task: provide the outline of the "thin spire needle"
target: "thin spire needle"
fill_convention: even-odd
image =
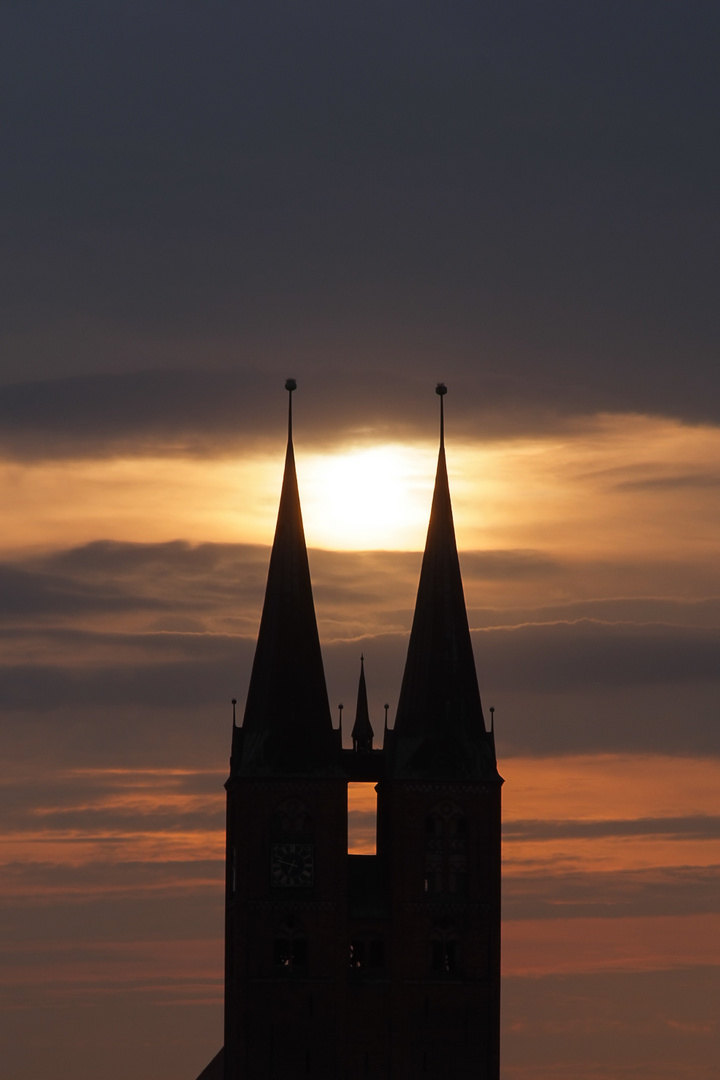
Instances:
[[[438,383],[436,386],[436,392],[440,397],[440,445],[441,449],[444,448],[444,404],[443,400],[444,396],[447,392],[447,386],[443,383]]]
[[[297,387],[297,381],[291,378],[286,380],[285,384],[285,388],[289,393],[288,418],[288,441],[292,442],[292,393]]]

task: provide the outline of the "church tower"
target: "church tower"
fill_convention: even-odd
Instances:
[[[499,1073],[500,963],[500,799],[502,780],[497,770],[493,731],[485,729],[456,545],[445,455],[443,399],[447,389],[440,383],[440,446],[432,506],[406,662],[394,728],[387,734],[385,776],[378,785],[378,854],[387,868],[388,900],[392,921],[390,968],[390,1012],[393,1024],[389,1075],[398,1080],[497,1080]]]
[[[227,784],[225,1064],[226,1080],[297,1080],[308,1077],[339,1078],[340,1016],[336,995],[346,970],[345,917],[347,886],[347,785],[340,763],[340,733],[333,730],[318,635],[296,475],[292,437],[292,394],[295,380],[288,380],[289,401],[288,438],[284,476],[261,621],[242,728],[234,727],[230,774]]]
[[[499,1080],[500,910],[500,788],[492,730],[486,730],[479,694],[455,538],[445,458],[443,402],[445,387],[440,383],[440,450],[429,526],[396,721],[380,749],[375,749],[362,657],[351,749],[342,749],[341,732],[332,726],[316,620],[295,468],[292,434],[292,380],[288,380],[289,406],[285,470],[258,639],[242,726],[234,726],[227,794],[225,1046],[199,1080]],[[377,854],[348,855],[347,790],[349,781],[375,782],[377,793]]]

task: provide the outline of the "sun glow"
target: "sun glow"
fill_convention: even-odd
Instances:
[[[390,444],[358,449],[335,454],[311,457],[298,465],[306,535],[310,546],[352,550],[386,548],[418,549],[422,547],[427,526],[435,467],[435,450]]]
[[[685,523],[680,549],[697,557],[715,551],[720,510],[718,462],[720,437],[716,429],[639,416],[603,416],[564,434],[487,443],[450,441],[448,466],[458,544],[461,550],[526,549],[606,559],[642,553],[642,558],[676,558],[679,548],[678,520]],[[170,541],[271,544],[276,519],[284,456],[280,447],[209,458],[152,455],[122,458],[23,462],[0,461],[0,495],[5,515],[0,547],[8,553],[86,543],[99,538],[146,543]],[[322,452],[297,444],[296,456],[301,502],[309,546],[345,550],[423,550],[438,454],[435,440],[426,444],[388,443],[338,446]]]

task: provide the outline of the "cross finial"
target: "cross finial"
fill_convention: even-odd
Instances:
[[[232,702],[233,722],[233,729],[236,725],[236,709],[237,699],[233,698],[231,704]]]

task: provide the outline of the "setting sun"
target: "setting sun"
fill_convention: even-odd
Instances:
[[[353,549],[421,547],[427,523],[435,464],[435,450],[390,444],[313,457],[298,463],[303,499],[304,522],[308,541],[312,546]]]

